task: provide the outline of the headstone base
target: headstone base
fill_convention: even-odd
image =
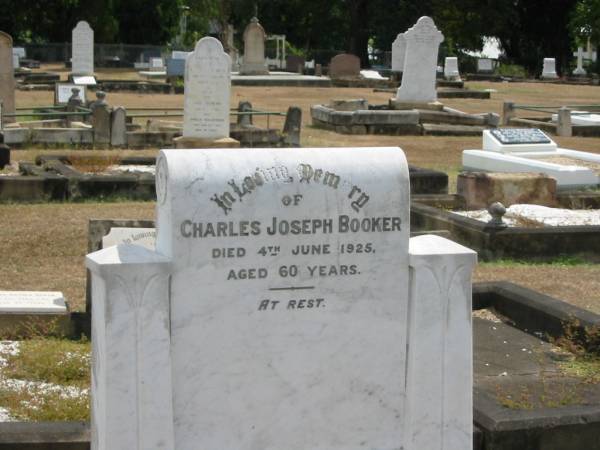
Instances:
[[[248,65],[242,64],[239,74],[242,75],[269,75],[269,71],[267,67],[265,65],[249,64]]]
[[[442,111],[444,107],[443,103],[435,101],[436,102],[410,102],[400,101],[395,98],[391,98],[389,101],[389,105],[390,109],[399,110],[422,109],[440,111]]]
[[[209,148],[240,148],[240,142],[232,138],[208,139],[188,137],[181,136],[173,139],[174,148],[178,149]]]

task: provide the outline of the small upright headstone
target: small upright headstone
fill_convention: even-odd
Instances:
[[[267,75],[269,73],[265,57],[265,45],[266,35],[265,31],[259,22],[257,17],[253,17],[244,32],[244,48],[243,63],[239,74],[246,75]]]
[[[14,53],[13,52],[12,58],[13,56],[13,69],[19,69],[20,67],[20,58],[18,54]]]
[[[112,147],[121,147],[127,145],[127,136],[126,113],[126,109],[122,107],[115,107],[111,113],[111,126],[110,130],[111,134],[111,138],[110,142]]]
[[[230,127],[229,117],[230,113],[230,57],[224,51],[220,41],[211,37],[205,37],[198,41],[194,51],[187,57],[185,70],[184,85],[184,115],[183,136],[175,139],[175,147],[180,148],[218,147],[238,147],[239,143],[229,137]]]
[[[477,61],[477,72],[480,73],[492,73],[493,71],[493,63],[492,59],[488,58],[479,58]]]
[[[436,82],[436,73],[439,45],[444,39],[443,34],[439,31],[430,17],[424,16],[419,19],[416,24],[405,33],[406,45],[406,53],[403,76],[401,85],[394,100],[395,104],[410,103],[431,103],[437,101]]]
[[[160,71],[164,70],[164,64],[162,58],[150,58],[149,63],[149,67],[150,71]]]
[[[556,70],[556,62],[555,58],[544,58],[543,62],[542,79],[557,79],[558,77]]]
[[[340,78],[356,78],[360,76],[360,72],[361,66],[359,57],[352,54],[338,54],[332,58],[329,64],[329,77],[333,79]]]
[[[460,81],[461,78],[458,66],[458,61],[457,57],[446,57],[445,60],[444,71],[444,75],[447,80],[454,81]]]
[[[15,88],[13,63],[12,40],[11,36],[5,33],[0,31],[0,103],[2,103],[2,114],[15,113]],[[14,117],[4,117],[3,122],[7,123],[14,122]]]
[[[397,72],[403,72],[404,68],[406,49],[406,42],[405,38],[404,33],[397,34],[397,36],[392,45],[392,71]]]
[[[578,50],[576,54],[577,58],[577,66],[575,70],[573,72],[574,75],[579,76],[583,76],[588,75],[586,71],[583,67],[583,60],[584,52],[582,47],[578,47]]]
[[[90,75],[94,73],[94,32],[88,23],[84,21],[80,21],[72,31],[72,73],[82,75]]]
[[[293,55],[288,55],[286,58],[286,71],[296,73],[302,73],[304,69],[305,63],[305,58],[301,56]]]

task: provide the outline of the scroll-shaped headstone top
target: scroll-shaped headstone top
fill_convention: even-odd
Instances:
[[[399,33],[396,38],[392,44],[392,71],[398,72],[402,72],[404,70],[404,66],[406,50],[406,41],[403,33]]]
[[[220,41],[212,37],[204,37],[198,41],[193,52],[187,55],[184,82],[184,123],[183,136],[187,138],[212,139],[229,138],[229,133],[230,84],[230,57],[224,51]]]
[[[292,151],[281,149],[254,149],[162,150],[157,161],[157,251],[173,260],[170,304],[174,434],[178,450],[252,448],[252,441],[264,449],[321,449],[400,448],[403,440],[408,292],[409,186],[407,162],[400,148],[344,148],[310,149],[302,148]]]
[[[438,45],[444,41],[444,37],[440,30],[436,26],[432,18],[423,15],[414,26],[408,29],[406,33],[404,33],[406,41],[426,44],[431,44]]]
[[[72,31],[72,73],[77,74],[94,74],[94,31],[86,21],[80,21]]]

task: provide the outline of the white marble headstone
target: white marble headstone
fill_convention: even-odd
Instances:
[[[107,235],[103,236],[102,241],[102,248],[108,248],[106,247],[122,244],[135,244],[152,250],[155,248],[156,236],[156,230],[153,228],[139,228],[117,227],[113,227]]]
[[[446,57],[445,60],[444,71],[444,75],[446,79],[451,80],[460,80],[460,74],[458,66],[458,61],[457,57]]]
[[[21,59],[26,58],[26,51],[24,47],[14,47],[13,50],[13,54],[14,54],[18,55]]]
[[[0,314],[67,314],[67,308],[63,294],[59,292],[18,291],[0,291]]]
[[[442,33],[438,30],[430,17],[424,16],[419,19],[415,25],[404,34],[406,42],[406,54],[402,82],[397,92],[396,101],[414,103],[428,103],[437,101],[436,84],[436,73],[438,52],[440,43],[444,40]]]
[[[229,138],[229,129],[230,91],[231,87],[230,74],[230,57],[224,51],[220,41],[211,37],[206,37],[199,40],[193,52],[189,54],[186,60],[184,88],[184,121],[183,136],[189,138],[214,139]]]
[[[397,72],[401,72],[404,70],[404,66],[406,49],[406,41],[403,33],[399,33],[396,38],[392,44],[392,71]]]
[[[18,54],[13,53],[12,60],[13,58],[13,69],[17,69],[20,68],[20,58]]]
[[[234,150],[161,151],[157,165],[157,251],[172,259],[170,318],[175,448],[179,450],[214,449],[398,449],[402,436],[408,295],[409,181],[406,159],[399,148],[330,148],[326,149],[270,150]]]
[[[558,76],[556,72],[556,62],[555,58],[544,58],[543,63],[542,78],[549,79],[554,79],[558,78]]]
[[[492,59],[486,58],[479,58],[477,61],[477,71],[480,72],[493,72],[493,63]]]
[[[94,74],[94,32],[88,23],[84,21],[80,21],[72,31],[72,73],[77,74]]]

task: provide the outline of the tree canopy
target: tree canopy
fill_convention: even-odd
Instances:
[[[484,36],[493,36],[499,39],[509,61],[523,65],[530,71],[539,70],[543,57],[555,57],[563,68],[570,63],[575,39],[590,36],[596,42],[600,41],[600,0],[400,0],[239,0],[59,0],[31,0],[19,2],[15,0],[0,0],[3,13],[0,17],[0,29],[11,34],[16,42],[70,42],[72,29],[79,20],[87,20],[95,31],[95,40],[99,43],[114,43],[166,45],[174,42],[178,34],[182,14],[187,14],[187,32],[183,43],[188,47],[205,34],[221,31],[229,22],[235,26],[239,45],[243,30],[257,8],[261,23],[269,34],[285,34],[292,47],[303,53],[319,51],[345,51],[357,54],[368,65],[368,45],[388,52],[397,34],[406,30],[422,15],[430,15],[445,36],[444,51],[449,54],[481,49]]]

